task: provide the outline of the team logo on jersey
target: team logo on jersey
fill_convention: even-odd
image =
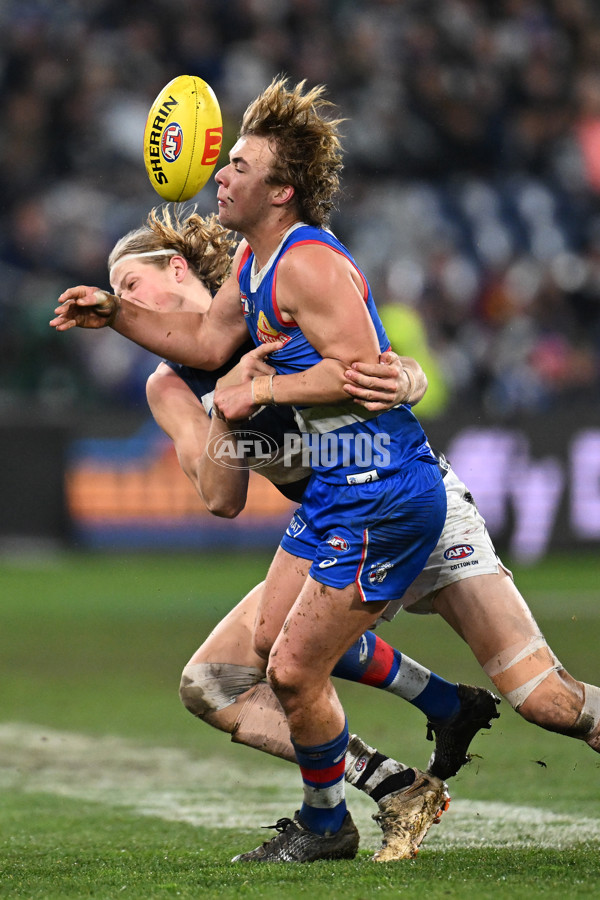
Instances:
[[[253,310],[253,305],[245,293],[241,293],[241,299],[243,314],[245,318],[251,315]]]
[[[371,585],[376,584],[381,584],[387,576],[389,570],[393,567],[393,563],[389,562],[385,562],[373,566],[368,574],[368,580]]]
[[[183,132],[181,127],[178,123],[173,122],[164,130],[161,141],[161,148],[162,154],[166,162],[173,162],[177,160],[181,152],[183,144]]]
[[[333,548],[342,551],[347,551],[350,545],[347,540],[339,536],[332,536],[326,543]]]
[[[257,325],[257,334],[258,340],[262,343],[268,343],[281,342],[285,344],[291,340],[291,337],[283,332],[272,327],[262,309],[259,315]]]
[[[444,558],[449,561],[461,560],[471,556],[474,552],[474,547],[467,544],[456,545],[448,549],[444,552]]]

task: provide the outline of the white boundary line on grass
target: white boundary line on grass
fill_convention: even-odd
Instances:
[[[0,723],[0,789],[55,795],[127,809],[130,813],[211,828],[241,828],[253,831],[292,811],[300,796],[296,771],[277,765],[272,769],[225,765],[217,758],[196,759],[191,753],[174,748],[150,747],[117,737],[98,737],[50,729],[30,724]],[[429,848],[442,850],[452,847],[550,847],[557,849],[600,840],[600,818],[560,815],[546,809],[496,802],[453,800],[440,828],[432,831],[425,842]],[[362,836],[361,847],[378,848],[380,830],[370,819],[375,805],[361,793],[348,791],[349,804]]]

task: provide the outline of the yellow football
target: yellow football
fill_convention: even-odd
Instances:
[[[175,202],[188,200],[200,191],[210,178],[219,156],[222,142],[222,119],[219,104],[211,87],[198,76],[180,75],[168,83],[160,92],[151,107],[146,123],[144,135],[144,160],[147,173],[153,187],[164,200]]]

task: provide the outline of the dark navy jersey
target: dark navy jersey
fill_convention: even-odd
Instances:
[[[254,345],[251,341],[247,341],[236,351],[230,360],[218,369],[211,371],[201,370],[167,360],[163,360],[165,364],[173,370],[188,386],[200,401],[204,395],[211,393],[215,388],[217,380],[222,377],[236,365],[244,354],[254,349]]]

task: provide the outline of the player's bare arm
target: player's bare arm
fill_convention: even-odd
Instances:
[[[279,266],[276,287],[278,305],[283,317],[296,322],[308,340],[324,359],[336,359],[350,366],[353,361],[359,359],[366,363],[378,363],[380,353],[375,329],[366,305],[366,285],[348,259],[325,245],[314,245],[294,246],[282,259]],[[341,383],[337,382],[330,390],[336,394],[332,401],[346,399]]]
[[[198,490],[210,512],[221,517],[232,518],[238,515],[246,505],[249,475],[247,461],[243,455],[228,457],[226,469],[219,462],[216,451],[221,439],[236,438],[232,433],[236,427],[235,423],[231,426],[217,414],[213,414],[210,421],[210,429],[205,442],[204,449],[198,461]],[[238,364],[217,382],[217,387],[222,388],[228,385],[248,384],[253,378],[272,374],[275,370],[266,361],[269,353],[281,348],[281,342],[270,345],[262,345],[244,355]]]
[[[247,461],[243,454],[227,454],[227,467],[219,463],[218,450],[228,441],[236,442],[237,438],[235,432],[240,423],[230,423],[213,414],[210,420],[210,426],[203,452],[198,461],[198,478],[199,492],[209,511],[214,515],[225,518],[234,518],[244,509],[247,499],[249,472]]]
[[[201,403],[188,386],[170,367],[161,363],[147,381],[146,390],[149,407],[156,422],[172,440],[182,469],[198,493],[202,496],[200,485],[200,460],[204,451],[210,427],[210,420]]]
[[[248,336],[241,309],[237,277],[232,274],[224,283],[215,296],[208,312],[184,311],[169,313],[155,311],[107,293],[95,287],[81,285],[66,290],[58,299],[59,305],[50,324],[59,331],[66,331],[73,327],[93,328],[110,327],[127,338],[158,355],[189,366],[211,370],[223,365]],[[232,271],[237,271],[237,262],[241,251],[237,249]]]
[[[55,318],[49,323],[59,331],[65,331],[73,327],[98,328],[109,326],[125,337],[156,354],[186,365],[209,370],[222,366],[248,335],[241,311],[237,280],[232,276],[224,284],[215,297],[208,313],[181,311],[171,313],[157,312],[130,301],[108,295],[112,299],[110,315],[103,314],[108,302],[103,298],[102,309],[98,309],[98,295],[106,294],[95,287],[83,286],[72,287],[60,295]]]
[[[216,417],[211,420],[200,401],[186,383],[169,366],[161,363],[147,381],[146,390],[149,406],[156,422],[172,440],[182,469],[211,513],[218,516],[233,518],[244,508],[247,499],[248,477],[248,466],[243,456],[239,461],[239,466],[235,466],[236,460],[228,459],[227,469],[218,463],[210,449],[220,437],[228,437],[229,427]],[[271,347],[260,347],[243,356],[240,362],[219,383],[244,381],[275,371],[264,360]]]
[[[149,407],[156,422],[173,442],[180,465],[211,514],[232,519],[244,508],[247,499],[248,477],[248,468],[244,457],[239,460],[239,466],[235,466],[236,459],[229,458],[226,470],[209,450],[220,438],[229,436],[229,427],[221,420],[209,417],[200,401],[186,383],[169,366],[161,363],[147,381],[146,390]],[[264,364],[256,365],[249,361],[237,372],[249,371],[248,377],[262,373],[270,368]]]

